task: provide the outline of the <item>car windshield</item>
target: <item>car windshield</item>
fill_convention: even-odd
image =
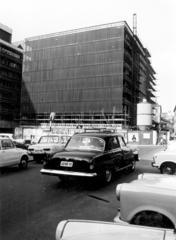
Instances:
[[[92,150],[103,151],[105,147],[105,141],[103,139],[95,137],[79,136],[75,136],[71,138],[66,147],[66,149],[73,149],[88,150]]]
[[[63,137],[61,136],[44,136],[40,138],[39,143],[58,143],[63,144],[65,142]]]

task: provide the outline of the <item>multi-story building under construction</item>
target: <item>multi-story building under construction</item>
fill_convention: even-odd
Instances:
[[[22,93],[21,108],[21,116],[17,117],[21,122],[21,126],[28,125],[39,125],[49,120],[51,111],[55,113],[55,123],[113,123],[131,126],[136,126],[136,117],[137,105],[144,97],[150,103],[154,103],[152,99],[156,97],[152,94],[155,90],[155,72],[151,64],[149,51],[144,47],[139,39],[130,28],[126,22],[114,23],[51,34],[25,39],[24,64]]]

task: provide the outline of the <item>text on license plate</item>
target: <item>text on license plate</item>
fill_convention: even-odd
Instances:
[[[70,162],[62,161],[60,165],[60,166],[71,167],[73,166],[73,162]]]

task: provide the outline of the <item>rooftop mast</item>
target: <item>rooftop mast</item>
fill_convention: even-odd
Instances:
[[[133,34],[137,36],[137,15],[135,14],[133,14]]]

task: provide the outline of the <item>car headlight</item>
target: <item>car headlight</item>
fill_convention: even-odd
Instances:
[[[143,174],[139,174],[138,177],[138,179],[142,179],[143,178]]]
[[[116,196],[119,201],[120,201],[120,197],[121,189],[123,184],[118,184],[116,188]]]
[[[95,165],[94,159],[92,159],[91,158],[90,163],[89,169],[92,170],[94,169]]]

